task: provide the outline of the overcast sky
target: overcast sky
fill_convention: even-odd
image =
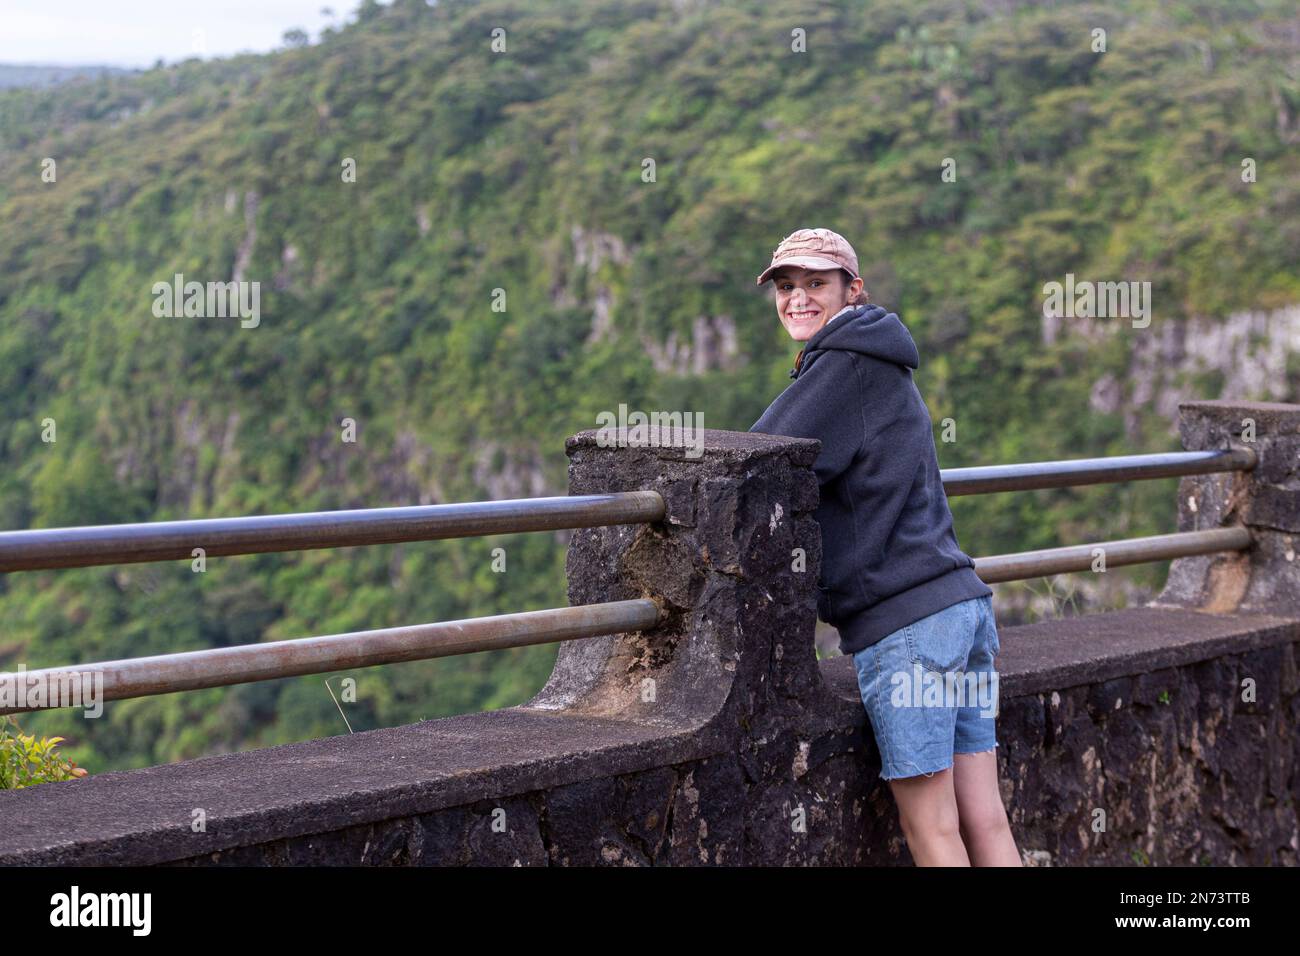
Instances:
[[[263,52],[282,46],[282,33],[296,26],[307,31],[314,42],[323,27],[350,19],[360,0],[0,0],[0,63],[66,65],[102,64],[129,67],[151,67],[158,58],[170,63],[194,56],[225,56],[245,51]],[[324,7],[333,8],[332,18],[321,14]]]

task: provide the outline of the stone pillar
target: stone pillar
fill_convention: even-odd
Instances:
[[[719,746],[741,747],[736,735],[772,740],[785,737],[819,711],[829,717],[815,654],[816,590],[821,558],[820,530],[813,517],[820,493],[812,466],[821,443],[813,440],[704,429],[702,455],[683,447],[601,447],[593,429],[567,439],[570,495],[656,489],[664,498],[668,514],[661,523],[575,530],[566,556],[570,605],[649,597],[667,611],[666,621],[651,632],[613,635],[563,643],[550,681],[527,706],[689,728],[702,735],[719,735]]]
[[[1184,606],[1217,613],[1244,611],[1300,613],[1300,434],[1300,405],[1233,401],[1200,401],[1180,403],[1180,432],[1184,448],[1191,450],[1254,448],[1259,458],[1253,470],[1188,476],[1180,479],[1178,530],[1189,531],[1243,525],[1251,531],[1255,543],[1250,550],[1176,559],[1172,564],[1166,586],[1154,604]]]

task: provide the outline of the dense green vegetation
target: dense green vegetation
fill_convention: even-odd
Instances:
[[[617,406],[702,411],[707,427],[746,429],[784,385],[794,349],[754,279],[783,235],[805,225],[835,228],[855,243],[873,299],[899,311],[922,350],[917,379],[935,420],[956,419],[958,441],[938,445],[944,467],[1177,448],[1166,417],[1133,400],[1128,361],[1136,339],[1174,321],[1300,302],[1294,7],[1286,3],[1201,0],[1009,7],[956,0],[904,5],[876,0],[782,8],[762,2],[399,2],[363,5],[355,23],[303,48],[0,94],[0,528],[41,527],[559,494],[566,489],[564,438]],[[186,562],[0,576],[0,667],[66,664],[563,605],[563,535],[543,535],[213,560],[198,574]],[[66,751],[93,772],[347,732],[321,676],[116,703],[91,722],[65,712],[24,717],[28,729],[67,737]],[[953,500],[962,546],[974,555],[1173,530],[1173,482]],[[520,702],[545,680],[555,649],[535,648],[355,672],[358,702],[344,705],[354,731]],[[1153,326],[1097,341],[1042,338],[1042,286],[1067,274],[1152,282]],[[236,318],[155,318],[151,288],[178,273],[193,281],[259,280],[261,324],[245,330]],[[716,361],[654,362],[647,349],[696,342],[700,316],[734,320],[736,352]],[[1092,385],[1109,373],[1123,384],[1122,410],[1103,414],[1089,406]],[[1161,581],[1156,567],[1117,572],[1148,588]],[[808,53],[790,52],[792,29],[806,30]],[[1256,160],[1259,182],[1241,182],[1242,158]],[[507,52],[491,52],[492,28],[506,28]],[[944,157],[957,160],[957,181],[941,182]],[[341,441],[343,418],[356,421],[357,442]],[[494,547],[506,549],[506,573],[491,569]],[[1092,52],[1095,28],[1107,30],[1107,52]],[[42,181],[42,159],[56,160],[57,181]]]

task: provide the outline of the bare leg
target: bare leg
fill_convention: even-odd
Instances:
[[[1022,862],[1010,829],[998,784],[998,767],[995,749],[971,754],[955,754],[954,759],[953,783],[959,818],[960,833],[973,866],[1021,866]]]
[[[959,828],[959,818],[953,783],[954,775],[951,768],[929,776],[923,775],[888,780],[899,809],[901,825],[914,861],[919,866],[969,866],[970,862]]]

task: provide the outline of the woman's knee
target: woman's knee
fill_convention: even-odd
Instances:
[[[890,780],[905,836],[923,832],[927,834],[942,836],[960,836],[960,819],[952,788],[951,768],[934,774],[923,774]]]
[[[976,840],[996,838],[1009,829],[1009,825],[1004,807],[1000,802],[982,802],[961,807],[959,811],[960,832],[964,840]]]

